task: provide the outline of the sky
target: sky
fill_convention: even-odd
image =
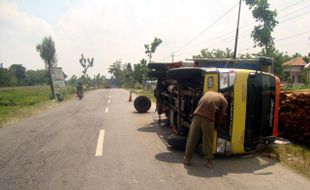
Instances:
[[[234,48],[234,39],[237,20],[238,0],[96,0],[0,0],[0,63],[7,67],[13,64],[21,64],[29,70],[45,69],[44,63],[35,48],[37,44],[41,43],[44,36],[51,36],[55,43],[56,53],[58,60],[58,66],[63,68],[64,72],[70,76],[74,75],[81,76],[82,68],[78,62],[82,52],[85,57],[95,58],[94,66],[87,72],[91,76],[99,73],[108,77],[108,67],[120,58],[123,63],[137,64],[142,58],[146,58],[144,44],[150,44],[156,36],[164,41],[157,49],[152,60],[156,62],[168,62],[172,60],[171,54],[175,53],[174,60],[181,61],[198,54],[203,48],[214,49]],[[276,48],[291,55],[296,52],[306,55],[310,52],[310,0],[269,0],[271,8],[277,10],[279,23],[273,32]],[[253,48],[254,43],[250,36],[251,31],[256,24],[247,6],[243,2],[241,13],[238,53],[254,53],[260,51],[260,48]],[[219,20],[226,12],[225,16]]]

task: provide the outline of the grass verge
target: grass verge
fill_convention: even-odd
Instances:
[[[279,161],[290,168],[304,175],[310,179],[310,149],[306,147],[301,146],[299,145],[289,144],[287,145],[277,145],[276,150]]]
[[[20,87],[4,88],[0,88],[0,128],[15,123],[24,118],[26,118],[36,113],[42,112],[42,111],[54,106],[57,105],[57,102],[50,99],[50,90],[49,86],[31,86],[29,87]],[[70,98],[74,92],[74,88],[70,87],[65,88],[61,92],[64,96],[65,99],[70,99]]]
[[[257,154],[264,157],[266,157],[277,160],[282,164],[287,167],[290,168],[298,173],[299,173],[310,179],[310,149],[306,147],[300,145],[292,144],[277,144],[273,147],[269,147],[271,148],[266,149],[260,153]]]

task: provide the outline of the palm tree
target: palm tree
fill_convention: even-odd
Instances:
[[[40,53],[40,57],[44,60],[46,68],[48,69],[50,86],[53,99],[55,96],[54,92],[54,88],[52,82],[51,74],[50,69],[55,66],[56,66],[57,60],[57,58],[55,52],[56,52],[55,48],[55,44],[51,37],[51,36],[47,37],[44,37],[41,44],[39,44],[36,46],[36,50]]]

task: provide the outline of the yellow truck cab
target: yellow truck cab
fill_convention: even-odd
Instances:
[[[159,114],[166,114],[168,118],[167,124],[174,130],[175,134],[168,138],[168,142],[172,147],[185,148],[186,139],[196,105],[203,94],[210,90],[223,93],[227,98],[228,104],[227,115],[225,124],[216,127],[213,153],[238,154],[255,151],[273,142],[277,134],[278,123],[279,93],[280,82],[277,77],[261,70],[270,70],[272,63],[265,59],[246,60],[216,59],[198,59],[193,61],[193,66],[188,67],[189,64],[176,63],[172,64],[168,64],[154,63],[149,65],[150,71],[149,75],[157,79],[157,86],[154,93],[157,100],[157,109]],[[253,66],[257,67],[253,71]]]

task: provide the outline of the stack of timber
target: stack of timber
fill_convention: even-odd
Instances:
[[[280,95],[280,102],[279,125],[279,130],[280,136],[290,140],[291,141],[310,147],[310,92],[286,92],[282,91]]]

